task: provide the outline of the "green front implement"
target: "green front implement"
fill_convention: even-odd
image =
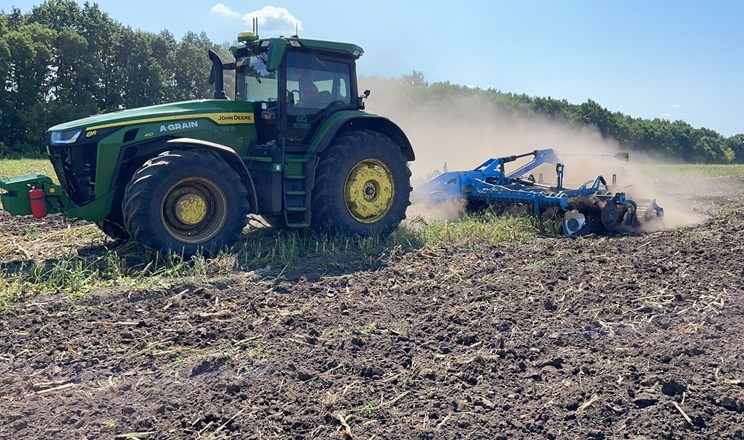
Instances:
[[[5,190],[0,196],[2,204],[2,208],[13,215],[32,215],[29,190],[34,189],[43,189],[47,213],[52,214],[66,212],[74,207],[60,185],[54,184],[50,177],[39,174],[29,174],[5,179],[0,179],[0,190]]]

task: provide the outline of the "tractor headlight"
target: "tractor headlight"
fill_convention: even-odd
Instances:
[[[71,144],[77,141],[78,138],[82,132],[82,129],[76,129],[78,130],[64,131],[53,131],[51,134],[51,140],[50,138],[52,144]]]

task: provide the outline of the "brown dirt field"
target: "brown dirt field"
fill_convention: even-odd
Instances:
[[[383,261],[359,264],[360,270],[299,271],[274,277],[244,271],[197,284],[187,280],[167,288],[145,290],[115,287],[73,300],[57,296],[33,297],[12,305],[0,318],[0,439],[81,438],[221,439],[225,438],[336,439],[490,439],[525,438],[570,439],[649,438],[673,439],[744,438],[744,221],[742,180],[726,180],[712,199],[680,192],[679,199],[709,216],[702,224],[641,235],[535,238],[523,243],[464,248],[453,245],[403,253]],[[29,223],[1,214],[0,223],[5,238],[24,234]],[[75,223],[56,219],[43,228],[75,227]],[[7,270],[19,262],[0,261]]]

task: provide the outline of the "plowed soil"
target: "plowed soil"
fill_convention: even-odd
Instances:
[[[11,305],[0,319],[0,439],[104,438],[203,439],[241,438],[320,439],[530,439],[679,439],[744,438],[744,199],[741,180],[725,180],[714,198],[683,194],[679,198],[708,216],[701,224],[639,235],[566,237],[543,237],[497,246],[445,246],[396,254],[382,261],[360,262],[355,270],[299,271],[271,276],[246,271],[200,283],[187,281],[162,289],[111,288],[75,299],[39,295]],[[27,225],[2,213],[3,241],[27,232]],[[39,228],[76,227],[62,220],[49,220]],[[1,261],[7,270],[19,261]]]

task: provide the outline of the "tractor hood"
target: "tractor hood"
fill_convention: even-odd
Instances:
[[[177,121],[182,119],[207,118],[218,120],[223,120],[230,117],[230,113],[239,113],[238,117],[244,122],[253,122],[252,106],[247,102],[212,99],[214,100],[206,100],[188,101],[123,110],[110,113],[96,115],[68,122],[51,127],[48,131],[56,135],[61,143],[71,143],[69,138],[66,134],[73,136],[83,131],[87,131],[138,124],[171,121]]]

